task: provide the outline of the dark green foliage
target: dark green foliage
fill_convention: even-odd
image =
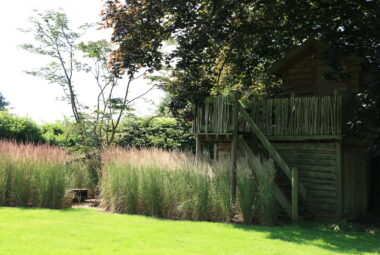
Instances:
[[[167,90],[173,94],[174,105],[185,107],[187,102],[194,102],[211,93],[227,93],[231,91],[240,91],[244,95],[267,90],[269,84],[273,85],[276,80],[267,75],[267,70],[276,60],[280,59],[291,49],[310,39],[323,40],[331,46],[322,54],[333,68],[335,75],[343,75],[339,60],[344,56],[354,53],[360,57],[367,58],[374,66],[379,65],[378,52],[380,48],[380,43],[378,14],[380,10],[379,1],[343,1],[339,0],[325,1],[266,1],[256,0],[226,1],[205,1],[199,0],[181,1],[129,1],[109,0],[103,11],[104,26],[113,28],[113,42],[119,47],[112,53],[111,64],[115,72],[120,73],[134,66],[142,66],[158,70],[164,62],[173,68],[173,80],[165,84]],[[167,39],[174,39],[177,44],[172,54],[166,55],[160,49]]]
[[[120,138],[116,143],[124,147],[148,148],[151,147],[161,148],[167,150],[192,150],[195,144],[191,130],[191,124],[173,118],[165,117],[146,117],[142,118],[134,116],[126,118],[122,124],[120,132]]]
[[[35,122],[28,118],[18,117],[11,114],[5,111],[0,111],[0,139],[13,140],[19,142],[45,142],[41,131]]]
[[[363,89],[358,95],[356,99],[356,105],[352,108],[354,109],[353,113],[349,116],[349,120],[347,124],[348,128],[353,134],[362,138],[363,140],[363,144],[368,144],[370,149],[371,155],[375,158],[380,156],[380,88],[380,79],[377,78],[378,72],[378,70],[371,70],[370,75],[374,78],[376,78],[374,81],[369,81],[368,86]]]

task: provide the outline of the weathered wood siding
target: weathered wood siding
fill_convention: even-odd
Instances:
[[[345,71],[349,76],[347,79],[339,81],[328,79],[326,75],[331,68],[325,63],[323,63],[317,55],[318,53],[313,51],[309,51],[291,62],[288,67],[284,69],[280,75],[283,81],[283,94],[287,95],[291,94],[302,95],[332,95],[336,89],[346,92],[351,92],[355,91],[359,88],[361,71],[362,71],[360,63],[353,61],[347,61],[342,67],[346,69]]]
[[[221,142],[216,144],[215,152],[216,156],[216,159],[229,159],[231,156],[231,144],[230,142],[226,143],[225,142]]]
[[[339,152],[338,147],[341,143],[333,142],[274,142],[273,145],[285,161],[291,167],[297,167],[299,172],[299,180],[304,186],[306,190],[306,201],[303,201],[307,208],[308,212],[317,219],[326,220],[334,220],[341,217],[342,193],[341,176],[346,172],[339,172],[343,169],[339,165]],[[230,158],[231,152],[231,143],[217,143],[216,150],[218,159]],[[360,199],[353,199],[357,191],[353,189],[343,198],[348,201],[343,203],[344,208],[355,207],[358,205],[351,203],[358,203]],[[346,182],[343,186],[344,191],[349,188],[350,182],[354,176],[347,176]],[[239,151],[239,158],[244,156],[243,151]],[[344,212],[350,209],[343,209]],[[291,192],[285,190],[285,193]]]
[[[312,54],[308,54],[302,56],[295,61],[283,72],[281,76],[283,81],[283,94],[290,94],[294,93],[298,95],[313,95],[315,90],[316,84],[316,78],[317,68],[316,57]]]
[[[232,145],[231,142],[217,142],[219,143],[215,143],[214,159],[217,160],[230,160],[231,158]],[[237,156],[239,161],[247,157],[246,156],[244,152],[238,145],[238,154]]]
[[[290,167],[297,167],[299,170],[299,179],[306,189],[306,199],[305,203],[308,209],[308,212],[318,219],[335,219],[339,217],[339,184],[338,186],[339,171],[337,161],[337,145],[333,142],[317,142],[313,143],[293,142],[277,142],[273,144],[285,161]]]
[[[359,217],[366,213],[368,201],[368,161],[367,156],[363,147],[358,146],[350,144],[342,144],[342,151],[343,155],[342,160],[342,172],[343,204],[343,217],[350,219]]]

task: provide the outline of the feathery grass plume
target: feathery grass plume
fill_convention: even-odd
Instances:
[[[41,163],[39,167],[36,172],[35,181],[36,189],[36,193],[38,200],[38,206],[43,208],[60,209],[65,198],[65,191],[67,187],[68,181],[68,177],[65,165],[62,165],[50,163]]]
[[[261,165],[264,173],[266,174],[257,177],[258,185],[257,193],[258,201],[258,212],[261,223],[265,225],[273,225],[276,223],[276,219],[278,211],[278,206],[274,194],[274,184],[276,173],[274,164],[273,160],[261,160]]]
[[[3,158],[0,157],[0,206],[4,206],[8,205],[9,199],[10,175],[9,166],[9,162],[7,159]]]
[[[222,221],[229,221],[232,214],[231,196],[232,196],[230,162],[224,161],[212,162],[195,158],[194,155],[173,151],[169,152],[154,148],[146,149],[137,149],[133,148],[126,150],[116,147],[105,150],[102,155],[104,165],[101,184],[101,195],[104,206],[109,210],[122,213],[143,214],[168,218],[181,219]],[[254,215],[259,214],[256,204],[259,200],[257,177],[245,163],[239,163],[238,192],[238,202],[245,222],[250,224]],[[262,208],[270,208],[270,198],[265,199],[262,193],[261,204]],[[272,185],[273,179],[261,179],[261,185]],[[261,187],[260,191],[266,192],[271,188]],[[262,167],[262,162],[257,158],[257,166]]]
[[[178,219],[213,220],[229,220],[230,202],[230,189],[225,187],[230,185],[225,167],[221,169],[217,166],[212,166],[210,162],[197,159],[192,155],[174,151],[170,152],[152,148],[139,150],[133,148],[127,151],[117,148],[112,148],[104,151],[102,158],[105,166],[101,186],[101,194],[104,204],[108,209],[119,212],[136,213]]]
[[[232,198],[231,173],[230,162],[227,160],[221,160],[214,162],[213,167],[212,190],[212,195],[213,199],[212,204],[213,215],[215,215],[215,221],[229,221],[231,217],[232,211]]]
[[[47,145],[19,144],[7,141],[0,141],[0,203],[5,205],[26,206],[38,206],[50,208],[60,208],[63,202],[67,181],[65,166],[68,160],[68,155],[61,149]]]
[[[255,209],[255,205],[257,186],[257,182],[256,177],[253,172],[248,165],[247,162],[239,162],[238,169],[238,178],[237,182],[238,200],[239,207],[245,224],[251,224],[254,214]]]
[[[259,157],[255,157],[250,160],[256,176],[257,182],[257,214],[259,217],[261,224],[268,225],[274,225],[276,220],[277,212],[277,203],[274,196],[274,191],[275,177],[276,173],[274,164],[273,160],[260,159]]]

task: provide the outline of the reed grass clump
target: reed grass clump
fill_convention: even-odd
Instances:
[[[277,202],[275,199],[274,189],[276,172],[273,160],[267,160],[255,156],[250,159],[250,168],[243,164],[241,170],[238,184],[239,194],[239,204],[245,223],[251,223],[252,217],[258,218],[259,222],[264,225],[275,225],[278,209]]]
[[[19,144],[6,141],[0,141],[0,206],[19,206],[23,207],[30,206],[37,206],[47,208],[60,208],[62,207],[68,182],[68,176],[66,170],[66,164],[68,160],[68,155],[61,149],[47,145]]]
[[[273,225],[276,223],[276,219],[278,211],[278,207],[277,203],[275,199],[274,188],[274,184],[276,173],[274,164],[273,160],[261,160],[261,166],[265,174],[258,176],[257,181],[258,213],[260,218],[260,222],[265,225]]]
[[[238,203],[243,219],[244,224],[251,224],[256,210],[257,209],[256,205],[257,199],[257,179],[255,174],[253,170],[249,168],[246,163],[240,163],[239,166],[238,182],[237,185]]]
[[[114,148],[104,151],[103,156],[104,168],[102,173],[101,194],[105,207],[112,211],[124,213],[135,213],[168,218],[221,221],[228,221],[231,214],[231,196],[229,172],[223,164],[213,164],[209,162],[196,159],[193,155],[177,152],[170,152],[157,149],[131,149],[127,151],[119,148]]]

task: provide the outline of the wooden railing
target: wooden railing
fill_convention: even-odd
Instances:
[[[266,136],[290,136],[313,135],[341,135],[341,114],[342,96],[315,96],[313,97],[296,97],[273,99],[252,99],[247,106],[247,110],[251,117]]]
[[[220,96],[216,97],[212,97],[206,98],[203,105],[194,106],[193,133],[205,133],[224,134],[232,132],[232,99],[228,97]]]
[[[287,98],[269,99],[260,99],[254,98],[245,103],[244,109],[257,125],[264,135],[269,136],[304,136],[341,135],[342,131],[342,96],[294,97]],[[203,105],[196,106],[194,110],[193,133],[214,134],[225,134],[232,133],[233,129],[232,120],[232,99],[228,97],[219,96],[207,98]],[[239,118],[240,127],[240,131],[249,130],[241,115]]]

